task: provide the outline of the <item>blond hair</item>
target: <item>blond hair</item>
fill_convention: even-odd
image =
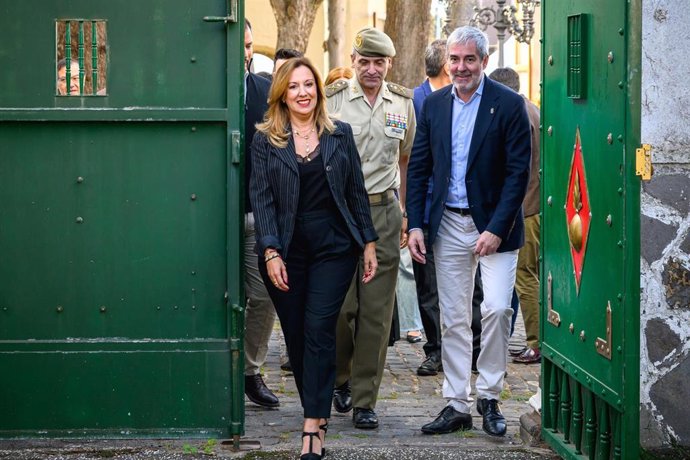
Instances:
[[[344,67],[336,67],[331,70],[328,74],[325,81],[325,87],[333,83],[338,80],[343,79],[349,79],[353,77],[354,73],[350,67]]]
[[[290,123],[289,110],[284,100],[287,94],[291,76],[294,70],[302,66],[306,67],[312,72],[316,84],[317,100],[313,115],[319,137],[326,131],[330,133],[334,131],[335,126],[328,116],[324,86],[318,71],[307,57],[288,59],[277,71],[272,83],[269,95],[268,108],[262,123],[257,124],[256,129],[265,134],[272,145],[282,148],[287,146],[291,131],[289,127]]]

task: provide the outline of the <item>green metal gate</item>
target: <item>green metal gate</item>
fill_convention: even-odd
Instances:
[[[565,458],[639,458],[639,248],[640,184],[635,175],[635,150],[639,145],[640,123],[640,80],[641,4],[640,0],[543,0],[542,5],[543,45],[542,146],[542,286],[541,329],[543,361],[542,370],[542,435]]]
[[[0,310],[0,437],[177,436],[240,436],[244,428],[241,259],[242,205],[240,142],[243,82],[243,5],[235,0],[21,0],[0,0]],[[78,80],[79,89],[61,96],[56,61],[69,56],[79,64],[62,81]]]

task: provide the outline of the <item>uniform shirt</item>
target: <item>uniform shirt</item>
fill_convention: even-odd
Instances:
[[[357,147],[361,160],[366,189],[369,194],[381,193],[391,189],[398,189],[400,185],[400,174],[398,163],[400,155],[409,156],[413,144],[416,122],[412,99],[396,94],[389,89],[388,83],[384,82],[372,108],[356,77],[347,81],[347,87],[328,97],[327,102],[330,115],[351,125]]]

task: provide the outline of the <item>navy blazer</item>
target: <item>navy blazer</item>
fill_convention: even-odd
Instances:
[[[524,223],[522,213],[522,205],[529,179],[531,148],[530,126],[524,102],[521,96],[503,85],[484,76],[484,86],[470,145],[465,182],[471,215],[479,233],[487,230],[503,239],[497,252],[513,251],[524,244]],[[451,140],[453,95],[454,86],[450,85],[429,95],[424,102],[408,167],[406,209],[409,221],[408,228],[422,228],[426,193],[430,176],[434,183],[429,220],[429,243],[433,244],[440,224],[447,198],[451,171]]]
[[[245,212],[252,212],[249,196],[249,183],[251,175],[252,165],[250,152],[252,141],[256,132],[255,125],[263,120],[264,115],[268,108],[268,98],[271,82],[267,79],[249,72],[246,76],[246,95],[244,108],[245,122],[244,153],[245,151]]]
[[[250,184],[250,197],[254,212],[257,243],[256,250],[260,256],[269,247],[277,249],[283,257],[287,258],[290,243],[292,239],[299,198],[299,172],[293,137],[289,138],[288,145],[284,148],[273,146],[263,132],[257,132],[252,145],[253,166]],[[324,132],[320,138],[320,148],[328,184],[335,202],[353,238],[361,248],[367,243],[378,239],[372,220],[359,156],[350,125],[340,121],[334,121],[336,128],[331,134]]]

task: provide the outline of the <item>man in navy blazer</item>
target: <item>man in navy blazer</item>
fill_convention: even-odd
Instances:
[[[268,349],[268,345],[275,321],[276,315],[273,305],[259,273],[257,255],[254,251],[255,241],[255,222],[249,198],[249,185],[252,167],[251,146],[256,130],[255,125],[262,121],[268,106],[267,100],[270,87],[270,81],[251,72],[251,63],[253,55],[253,36],[250,22],[245,18],[245,104],[244,108],[245,122],[245,243],[244,252],[246,305],[245,314],[245,336],[244,340],[245,362],[245,395],[254,403],[264,407],[274,408],[279,406],[279,400],[266,385],[259,370],[264,365]]]
[[[477,362],[477,410],[483,417],[483,430],[492,436],[504,436],[508,428],[498,406],[507,362],[507,352],[512,312],[511,301],[515,279],[518,249],[524,242],[522,206],[529,178],[531,147],[529,122],[522,97],[506,87],[487,78],[484,73],[488,60],[488,41],[485,34],[473,27],[460,27],[448,37],[448,56],[452,85],[428,95],[422,108],[408,171],[408,189],[406,207],[409,218],[409,246],[414,260],[424,264],[426,248],[422,231],[426,193],[430,178],[434,184],[430,206],[428,242],[434,248],[439,299],[445,330],[442,341],[442,358],[445,377],[442,394],[449,402],[435,420],[421,427],[425,434],[441,434],[472,427],[470,385],[472,349],[471,306],[475,270],[481,265],[484,300],[482,304],[482,349]]]

